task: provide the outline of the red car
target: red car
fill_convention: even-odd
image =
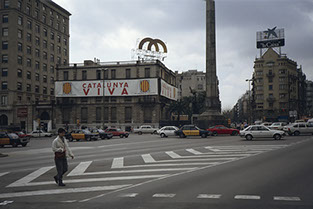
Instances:
[[[19,137],[20,138],[26,138],[30,139],[32,136],[28,134],[23,133],[25,132],[19,131],[21,132],[16,132],[16,133]]]
[[[224,134],[237,135],[239,134],[239,130],[225,127],[226,126],[221,125],[218,125],[211,127],[206,130],[213,132],[211,133],[216,136],[216,135],[220,134]]]
[[[129,132],[126,132],[120,129],[114,128],[108,128],[104,131],[107,133],[112,133],[114,137],[115,136],[120,136],[120,138],[124,138],[122,137],[128,138],[129,134]]]

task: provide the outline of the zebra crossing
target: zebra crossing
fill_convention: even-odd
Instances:
[[[51,195],[68,193],[99,192],[114,191],[129,188],[148,181],[166,178],[186,172],[196,171],[199,169],[207,168],[238,160],[269,151],[283,148],[291,145],[242,145],[238,146],[210,146],[171,151],[167,151],[160,153],[150,153],[139,155],[130,162],[129,157],[117,157],[112,159],[108,166],[95,161],[87,161],[81,162],[68,172],[64,182],[72,188],[62,188],[56,187],[54,180],[52,178],[52,172],[54,172],[54,166],[48,166],[40,168],[15,181],[10,183],[1,189],[0,199],[9,198],[30,196]],[[0,177],[10,174],[7,172],[5,173],[0,173]],[[81,187],[83,183],[88,183],[88,187]],[[130,198],[136,196],[135,194],[129,194]],[[17,187],[19,192],[15,192]],[[206,196],[202,196],[204,199]]]

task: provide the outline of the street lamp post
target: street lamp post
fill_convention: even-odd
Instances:
[[[248,123],[251,124],[251,100],[250,93],[251,95],[250,88],[250,84],[251,86],[250,82],[254,80],[252,79],[247,79],[244,81],[248,82],[248,90],[249,88],[248,95],[248,101],[249,99],[248,104],[248,115],[249,113],[248,120],[249,120]]]
[[[102,85],[103,83],[102,87],[103,95],[102,99],[103,101],[103,130],[105,126],[104,122],[105,124],[104,120],[104,116],[105,104],[105,74],[106,70],[108,70],[107,68],[103,68],[101,69],[103,72],[103,80]]]

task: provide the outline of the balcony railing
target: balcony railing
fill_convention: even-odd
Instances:
[[[276,99],[273,97],[268,97],[267,100],[269,102],[274,102]]]
[[[269,77],[274,77],[275,75],[275,73],[267,73],[266,76]]]

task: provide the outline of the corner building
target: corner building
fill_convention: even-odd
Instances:
[[[37,129],[38,125],[43,129],[49,131],[56,126],[52,122],[55,99],[54,94],[54,83],[56,76],[55,69],[57,65],[68,63],[69,57],[69,17],[71,14],[69,12],[50,0],[1,0],[0,9],[0,30],[1,34],[0,38],[1,42],[0,61],[0,125],[2,128],[9,127],[17,127],[30,131]]]
[[[71,129],[78,128],[82,126],[93,127],[117,127],[128,130],[135,127],[145,124],[158,127],[167,123],[170,118],[169,111],[169,107],[172,102],[177,100],[176,76],[174,72],[169,70],[160,60],[154,61],[130,61],[99,63],[91,61],[84,61],[84,64],[73,64],[66,66],[61,66],[57,69],[56,94],[57,101],[55,115],[57,127],[64,127],[68,126]]]

